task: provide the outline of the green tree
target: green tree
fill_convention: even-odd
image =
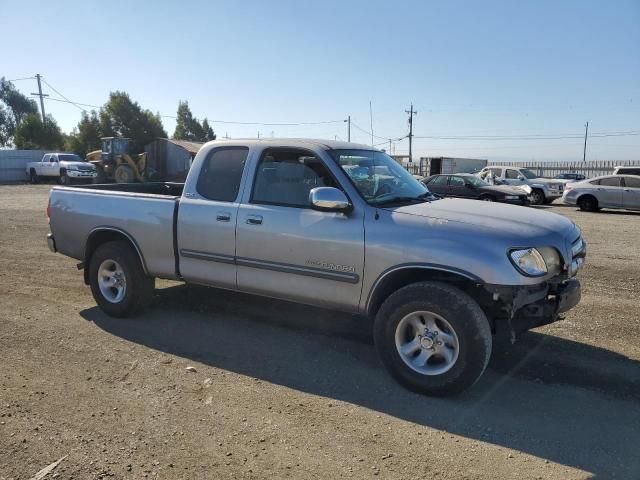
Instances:
[[[51,115],[47,115],[44,125],[38,113],[30,113],[23,117],[15,133],[15,146],[19,149],[63,150],[64,144],[64,137],[58,125]]]
[[[216,136],[212,128],[209,124],[207,118],[204,118],[203,122],[202,123],[202,129],[204,133],[204,138],[202,141],[208,142],[207,141],[215,140]]]
[[[15,142],[16,130],[26,116],[38,113],[37,103],[31,99],[19,92],[11,82],[2,77],[0,80],[0,147],[12,146]]]
[[[65,144],[65,150],[74,152],[81,156],[85,155],[89,152],[101,149],[102,128],[99,117],[96,111],[92,110],[90,113],[83,112],[81,119],[77,126],[69,136],[68,134]]]
[[[176,119],[176,128],[173,135],[173,139],[191,141],[204,142],[215,139],[215,135],[206,118],[201,123],[193,115],[190,109],[187,101],[179,101]]]
[[[163,127],[160,116],[146,109],[142,109],[138,103],[132,100],[126,92],[115,91],[111,93],[108,101],[100,111],[99,115],[101,136],[118,136],[132,138],[132,152],[137,153],[142,152],[145,146],[157,137],[167,138],[167,134]]]

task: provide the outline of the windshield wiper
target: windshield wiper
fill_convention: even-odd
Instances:
[[[430,202],[436,198],[426,198],[428,197],[432,197],[432,194],[430,192],[426,192],[417,196],[399,196],[393,197],[383,200],[374,203],[375,206],[381,206],[399,203],[417,202],[421,203],[426,202]]]

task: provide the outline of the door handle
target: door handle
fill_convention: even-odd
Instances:
[[[258,215],[249,215],[247,218],[246,223],[252,225],[258,225],[262,224],[263,218],[262,216]]]
[[[221,212],[216,215],[216,220],[219,221],[227,222],[230,221],[231,217],[231,214],[226,212]]]

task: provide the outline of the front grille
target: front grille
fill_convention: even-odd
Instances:
[[[93,170],[93,166],[87,165],[80,165],[76,168],[81,171],[91,171]]]

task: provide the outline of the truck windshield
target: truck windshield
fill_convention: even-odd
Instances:
[[[335,160],[346,174],[364,199],[371,205],[386,205],[396,203],[424,202],[432,199],[428,189],[414,178],[411,174],[384,152],[369,150],[331,150]]]
[[[67,161],[80,162],[84,161],[77,155],[73,154],[58,154],[58,157],[59,161]]]

